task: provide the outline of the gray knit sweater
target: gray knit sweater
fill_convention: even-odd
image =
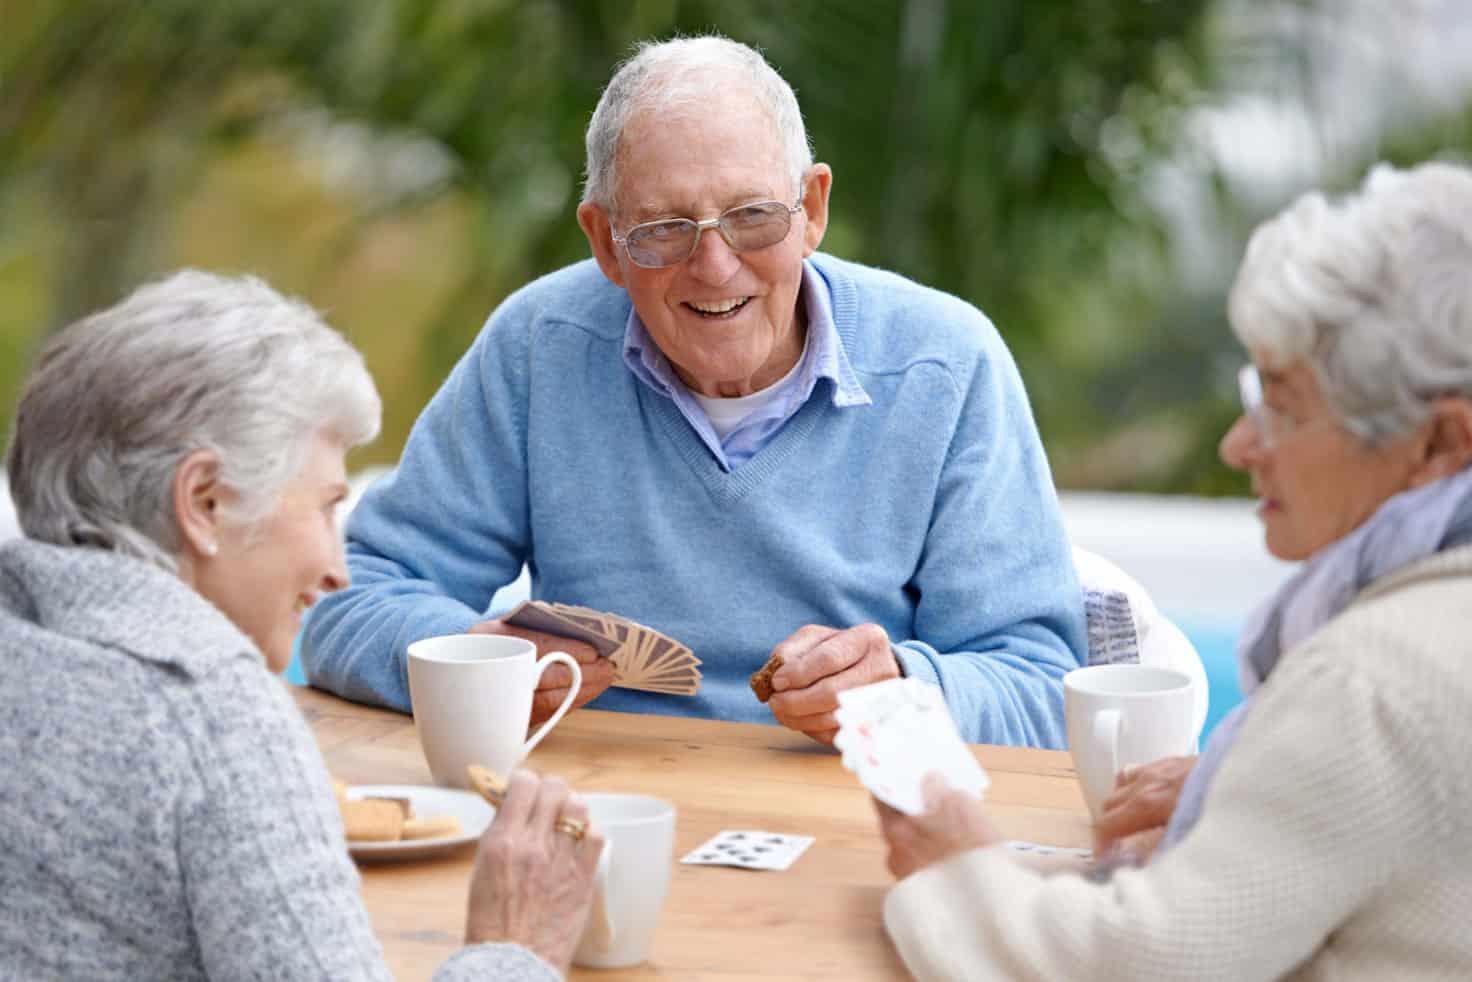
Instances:
[[[328,775],[304,720],[253,644],[220,612],[175,577],[151,565],[102,551],[17,540],[0,546],[0,979],[381,979],[390,977],[360,899],[358,875],[348,857]],[[558,974],[529,951],[512,945],[479,945],[464,949],[441,966],[436,979],[556,980]]]

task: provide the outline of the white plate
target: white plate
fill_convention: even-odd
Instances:
[[[459,818],[463,833],[453,836],[386,842],[348,842],[348,850],[356,859],[368,861],[415,859],[429,857],[477,840],[489,824],[494,814],[494,809],[476,793],[440,787],[409,785],[352,785],[346,791],[350,800],[372,797],[409,798],[414,817],[426,818],[453,814]]]

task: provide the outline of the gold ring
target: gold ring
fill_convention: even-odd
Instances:
[[[568,835],[575,841],[581,841],[585,836],[587,829],[586,823],[579,819],[567,817],[560,817],[554,824],[555,829]]]

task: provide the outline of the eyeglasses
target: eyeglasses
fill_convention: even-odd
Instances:
[[[666,268],[683,262],[695,253],[702,231],[716,227],[728,245],[738,253],[768,248],[783,240],[789,232],[793,215],[802,208],[801,196],[797,203],[790,207],[779,201],[764,201],[733,207],[716,218],[700,221],[684,218],[663,219],[636,225],[623,235],[612,234],[613,241],[624,246],[631,261],[644,268]]]
[[[1337,424],[1338,420],[1333,416],[1319,416],[1309,421],[1300,421],[1288,414],[1275,409],[1265,402],[1261,378],[1256,367],[1249,364],[1239,369],[1238,376],[1239,395],[1245,415],[1251,422],[1257,432],[1259,441],[1263,449],[1272,450],[1288,437],[1311,429],[1322,424]]]

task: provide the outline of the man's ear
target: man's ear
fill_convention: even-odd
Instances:
[[[1411,487],[1420,487],[1456,473],[1472,465],[1472,400],[1458,397],[1439,399],[1434,403],[1432,416],[1425,425],[1430,428],[1426,431],[1421,455],[1412,473]]]
[[[219,480],[219,462],[213,451],[199,450],[188,454],[176,468],[171,486],[174,517],[180,536],[181,559],[186,560],[191,567],[203,558],[214,556],[218,551],[221,533],[221,504],[223,488]]]
[[[802,203],[806,216],[803,233],[804,237],[804,258],[817,250],[825,234],[828,221],[829,196],[832,182],[832,172],[828,165],[817,162],[804,176],[804,191]]]
[[[600,205],[585,201],[578,206],[577,213],[578,222],[588,241],[594,257],[605,276],[615,285],[625,287],[623,272],[619,262],[618,249],[612,238],[611,222],[607,211]]]

